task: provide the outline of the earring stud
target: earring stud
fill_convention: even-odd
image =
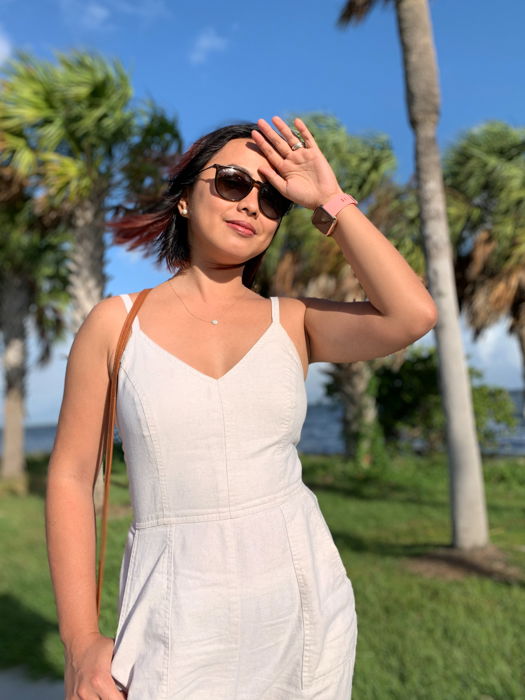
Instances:
[[[188,213],[188,211],[186,207],[185,207],[181,210],[181,214],[184,216],[186,216]]]

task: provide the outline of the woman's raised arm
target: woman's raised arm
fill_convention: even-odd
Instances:
[[[337,223],[332,235],[365,291],[368,300],[363,302],[347,302],[301,297],[304,306],[304,323],[310,351],[309,362],[352,362],[387,355],[407,346],[430,330],[437,323],[437,308],[431,296],[410,266],[392,244],[353,203],[343,207],[337,215]],[[344,194],[330,165],[303,121],[297,117],[295,124],[305,143],[301,148],[297,137],[280,117],[274,117],[273,122],[280,131],[281,136],[263,119],[258,122],[263,134],[253,131],[252,136],[272,167],[260,168],[261,173],[286,197],[302,206],[314,210],[336,197]]]

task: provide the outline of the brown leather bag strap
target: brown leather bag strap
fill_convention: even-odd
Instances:
[[[147,295],[152,290],[148,288],[142,290],[137,296],[124,322],[117,345],[114,360],[108,391],[107,408],[106,417],[103,432],[104,466],[105,470],[104,477],[104,491],[101,527],[96,596],[97,616],[100,617],[101,598],[106,549],[107,527],[111,470],[113,453],[115,416],[118,376],[121,358],[129,337],[133,321]]]

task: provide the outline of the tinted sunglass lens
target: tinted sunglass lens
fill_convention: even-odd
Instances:
[[[231,168],[226,168],[217,172],[216,183],[217,190],[220,196],[230,201],[239,201],[247,195],[251,189],[252,183],[248,175]]]
[[[226,200],[231,201],[239,201],[248,195],[254,184],[254,182],[250,175],[242,171],[232,167],[223,167],[217,169],[215,181],[217,193]],[[269,218],[274,219],[279,219],[287,212],[291,204],[288,200],[281,195],[273,186],[266,184],[261,186],[258,195],[259,206],[263,214]]]
[[[269,218],[275,219],[280,218],[287,212],[291,202],[285,198],[274,188],[270,186],[265,186],[261,188],[260,195],[260,204],[262,212]]]

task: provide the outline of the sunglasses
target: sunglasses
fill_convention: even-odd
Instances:
[[[248,173],[236,166],[213,164],[199,172],[212,168],[216,169],[214,182],[216,191],[220,197],[228,201],[239,201],[246,197],[255,185],[258,189],[258,202],[261,212],[267,217],[274,220],[282,218],[294,204],[282,195],[270,184],[253,179]]]

